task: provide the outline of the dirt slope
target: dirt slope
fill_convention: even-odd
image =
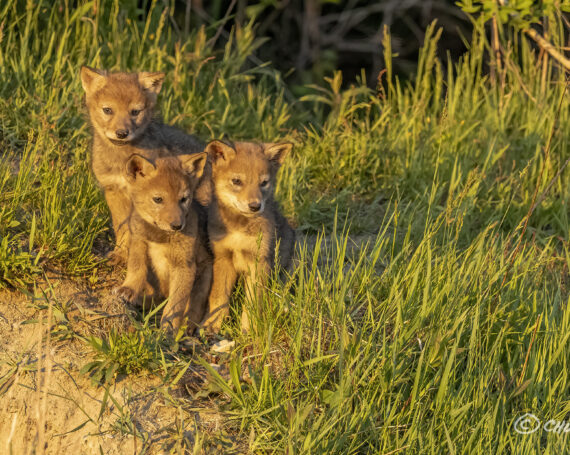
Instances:
[[[176,429],[182,436],[191,441],[191,436],[185,428],[191,426],[180,422],[180,414],[175,407],[166,404],[163,396],[157,389],[160,384],[160,379],[139,376],[120,379],[111,386],[107,398],[105,389],[93,385],[87,376],[79,374],[79,369],[89,360],[86,344],[77,340],[59,340],[46,336],[47,320],[51,316],[53,328],[60,316],[56,307],[40,309],[49,302],[60,302],[71,308],[66,317],[76,318],[76,325],[84,324],[86,332],[95,333],[107,331],[110,326],[119,327],[125,320],[123,307],[111,297],[110,289],[117,280],[109,279],[105,287],[95,292],[78,283],[62,280],[39,285],[34,296],[5,291],[0,293],[0,418],[0,452],[14,455],[40,453],[43,443],[46,454],[99,454],[151,453],[164,453],[172,443],[171,433]],[[133,424],[142,438],[133,438]]]

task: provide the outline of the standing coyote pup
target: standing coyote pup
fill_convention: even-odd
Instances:
[[[131,236],[128,258],[126,280],[116,292],[123,300],[135,302],[146,287],[151,269],[158,283],[159,294],[170,299],[162,315],[161,325],[175,332],[184,325],[196,327],[203,317],[211,282],[211,256],[206,246],[206,222],[202,207],[192,199],[207,160],[207,153],[194,154],[160,158],[152,161],[138,154],[133,155],[126,164],[126,173],[129,193],[133,203],[133,211],[129,220]]]
[[[125,262],[129,240],[127,222],[131,209],[131,204],[126,192],[126,182],[124,172],[126,162],[133,153],[138,153],[150,159],[163,155],[170,155],[203,151],[204,144],[194,137],[172,127],[163,124],[154,119],[154,110],[157,96],[163,83],[164,74],[157,72],[123,73],[111,73],[83,66],[81,70],[81,80],[86,96],[85,100],[94,132],[92,151],[92,167],[94,175],[103,189],[111,215],[116,244],[115,250],[109,255],[115,263]]]
[[[223,319],[229,312],[229,298],[238,275],[245,275],[247,292],[251,297],[259,291],[257,284],[273,269],[277,244],[281,267],[289,267],[294,246],[294,231],[280,212],[272,194],[278,169],[292,148],[291,143],[268,144],[240,143],[230,146],[218,141],[213,141],[206,146],[212,166],[213,199],[209,207],[208,220],[208,231],[210,244],[214,254],[213,279],[209,300],[209,310],[202,324],[208,331],[219,331]],[[242,330],[249,331],[250,317],[244,309],[241,320]]]

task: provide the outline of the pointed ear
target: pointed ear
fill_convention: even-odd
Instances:
[[[137,154],[133,154],[127,162],[126,167],[126,172],[127,180],[132,183],[138,178],[143,177],[143,178],[153,174],[156,168],[154,164],[149,160],[141,155]]]
[[[92,93],[97,90],[103,86],[106,80],[106,72],[101,70],[94,69],[87,66],[82,66],[80,73],[82,86],[85,92],[88,94]]]
[[[215,165],[228,162],[235,156],[235,152],[234,148],[218,140],[214,140],[206,146],[205,150],[211,159],[213,164]]]
[[[138,80],[142,87],[147,90],[157,95],[160,91],[164,80],[165,74],[161,72],[139,72],[138,75]]]
[[[183,168],[187,173],[195,176],[199,178],[203,175],[204,168],[207,161],[208,154],[204,152],[199,152],[201,153],[190,154],[178,156]]]
[[[293,147],[293,143],[289,143],[274,143],[264,144],[264,153],[267,158],[271,161],[280,166],[284,161],[286,157],[291,151]]]

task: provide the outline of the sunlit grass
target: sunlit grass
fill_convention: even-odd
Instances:
[[[261,301],[251,302],[239,295],[236,303],[249,306],[254,318],[251,335],[242,335],[235,321],[225,324],[225,334],[235,339],[237,348],[227,357],[228,375],[219,374],[207,360],[167,346],[162,333],[149,321],[129,333],[111,332],[91,339],[90,371],[101,384],[143,370],[163,378],[166,401],[179,409],[181,421],[190,420],[197,403],[169,392],[192,362],[210,372],[210,384],[203,387],[214,399],[240,449],[263,453],[564,453],[568,437],[553,433],[519,435],[511,428],[516,417],[530,411],[545,420],[564,420],[570,409],[568,398],[568,233],[569,171],[554,176],[568,158],[569,100],[563,74],[549,63],[550,85],[541,84],[542,69],[534,52],[524,41],[513,49],[504,84],[494,84],[485,76],[487,38],[479,31],[472,36],[470,51],[455,64],[436,57],[437,28],[429,27],[415,78],[405,83],[391,76],[391,53],[386,40],[386,76],[380,91],[369,90],[364,83],[343,88],[339,72],[296,101],[271,65],[255,66],[247,59],[261,43],[252,25],[235,30],[225,47],[216,51],[205,44],[215,30],[196,30],[183,39],[174,32],[157,1],[144,20],[132,2],[86,2],[71,11],[62,4],[10,2],[0,8],[0,148],[0,287],[26,287],[44,272],[55,269],[88,280],[110,244],[107,209],[89,169],[89,131],[77,72],[82,64],[115,69],[166,71],[167,78],[158,102],[165,120],[207,139],[228,136],[235,139],[294,140],[296,150],[281,171],[277,197],[300,231],[296,265],[285,280],[271,280]],[[173,433],[182,454],[213,447],[226,436],[197,427],[195,445]],[[552,184],[522,230],[535,193],[542,194]],[[66,336],[72,337],[73,323],[66,319]]]

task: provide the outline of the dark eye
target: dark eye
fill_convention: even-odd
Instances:
[[[113,114],[113,110],[112,109],[108,107],[105,107],[101,110],[103,110],[104,114],[108,115],[112,115]]]
[[[153,197],[153,201],[157,204],[161,204],[163,202],[163,198],[161,197]]]
[[[180,203],[185,203],[188,199],[189,198],[185,196],[180,199]]]
[[[135,117],[139,115],[141,111],[142,110],[138,110],[135,109],[131,110],[131,115]]]
[[[268,180],[263,180],[260,184],[261,187],[264,188],[268,186],[269,182]]]
[[[233,178],[232,181],[233,185],[240,186],[242,185],[242,183],[241,179],[237,178]]]

